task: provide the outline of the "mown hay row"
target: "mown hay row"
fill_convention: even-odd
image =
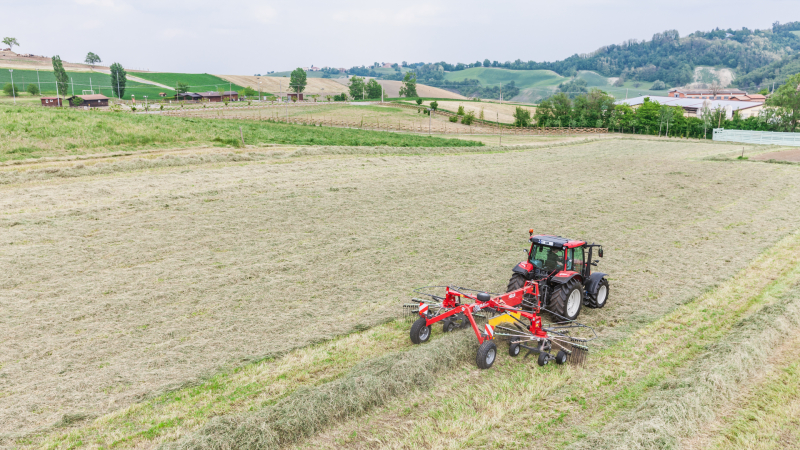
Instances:
[[[692,363],[682,376],[673,378],[662,384],[661,389],[654,390],[647,400],[638,407],[620,416],[618,420],[569,448],[578,449],[614,448],[619,449],[654,449],[677,448],[680,438],[689,436],[697,431],[702,424],[713,419],[725,404],[733,399],[747,382],[760,370],[771,355],[771,350],[783,342],[788,336],[795,335],[800,327],[800,285],[796,285],[775,303],[764,306],[756,313],[740,322],[732,331]]]
[[[255,414],[217,417],[197,432],[165,448],[174,450],[203,449],[271,449],[280,447],[316,433],[331,423],[359,416],[373,408],[384,404],[391,399],[405,394],[413,390],[430,388],[435,382],[438,374],[475,355],[477,345],[470,329],[463,332],[451,333],[428,345],[423,345],[402,353],[394,353],[363,363],[356,367],[344,378],[322,386],[298,391],[278,403]]]

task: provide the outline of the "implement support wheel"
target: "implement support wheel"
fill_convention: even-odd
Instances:
[[[494,341],[489,339],[484,341],[480,346],[478,350],[477,355],[476,361],[478,368],[483,369],[489,369],[493,364],[496,358],[497,352],[497,347]]]
[[[415,321],[411,328],[410,333],[410,337],[413,344],[419,344],[427,341],[430,337],[431,332],[431,328],[426,325],[426,318],[421,317]]]

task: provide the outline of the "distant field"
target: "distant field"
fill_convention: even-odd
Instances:
[[[72,81],[68,86],[67,95],[81,94],[83,90],[93,89],[96,93],[100,93],[109,97],[115,97],[111,88],[111,77],[107,74],[96,72],[66,72]],[[21,90],[25,90],[29,84],[41,84],[41,89],[45,94],[56,94],[55,77],[52,71],[39,70],[37,76],[37,70],[26,70],[14,69],[13,74],[14,83],[18,85]],[[133,95],[140,100],[146,95],[150,98],[159,98],[158,93],[165,92],[163,88],[134,81],[128,80],[123,98],[128,99]],[[10,82],[12,73],[7,70],[0,70],[0,86]],[[142,76],[138,72],[135,76]]]
[[[242,90],[244,88],[236,84],[230,85],[228,81],[222,79],[214,75],[206,74],[163,73],[142,72],[134,74],[138,77],[175,88],[178,82],[189,84],[190,91],[215,91],[220,87],[226,90],[230,88],[236,91]]]
[[[505,84],[513,80],[519,89],[534,87],[547,87],[556,85],[563,81],[565,78],[552,71],[546,70],[512,70],[496,68],[472,68],[445,74],[445,79],[451,81],[461,81],[467,79],[476,79],[486,86]]]
[[[589,87],[605,87],[609,85],[607,78],[593,71],[578,71],[578,77],[586,81]]]

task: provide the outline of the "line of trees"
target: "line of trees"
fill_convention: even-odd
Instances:
[[[721,128],[760,131],[797,131],[800,120],[800,73],[787,80],[769,99],[766,106],[759,115],[742,119],[736,111],[729,120],[726,111],[720,108],[712,110],[707,104],[699,113],[700,117],[685,117],[683,107],[662,105],[647,98],[642,105],[635,109],[626,104],[614,105],[614,99],[601,90],[593,89],[587,93],[571,98],[565,93],[558,93],[540,103],[534,114],[532,122],[528,125],[524,115],[519,112],[515,113],[515,126],[562,127],[585,127],[608,128],[618,132],[700,138],[708,138],[712,128]]]

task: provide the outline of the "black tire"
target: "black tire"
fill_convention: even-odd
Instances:
[[[426,318],[421,317],[415,321],[411,328],[410,333],[410,337],[413,344],[419,344],[427,341],[430,337],[431,332],[431,328],[426,325]]]
[[[508,283],[506,292],[509,292],[520,289],[524,286],[525,280],[522,274],[514,273],[511,277]]]
[[[520,354],[521,350],[520,344],[518,343],[511,343],[510,342],[508,351],[510,356],[512,357],[516,357]]]
[[[454,331],[458,329],[458,325],[454,319],[453,318],[450,318],[443,320],[443,330],[441,330],[445,333]]]
[[[550,298],[549,304],[552,312],[556,314],[555,319],[556,322],[567,320],[573,321],[579,316],[581,307],[583,303],[583,287],[579,282],[574,279],[560,286],[555,288]]]
[[[546,352],[540,352],[538,358],[537,362],[539,366],[544,366],[548,364],[549,362],[549,354]]]
[[[563,350],[559,350],[555,358],[555,362],[559,365],[563,365],[567,360],[568,355]]]
[[[478,368],[483,369],[487,369],[491,368],[493,364],[496,359],[497,353],[497,346],[493,340],[485,340],[479,347],[477,354],[476,361]]]
[[[603,308],[607,302],[609,293],[609,284],[606,278],[602,278],[597,284],[594,292],[589,293],[589,298],[587,298],[587,306],[594,308]]]

